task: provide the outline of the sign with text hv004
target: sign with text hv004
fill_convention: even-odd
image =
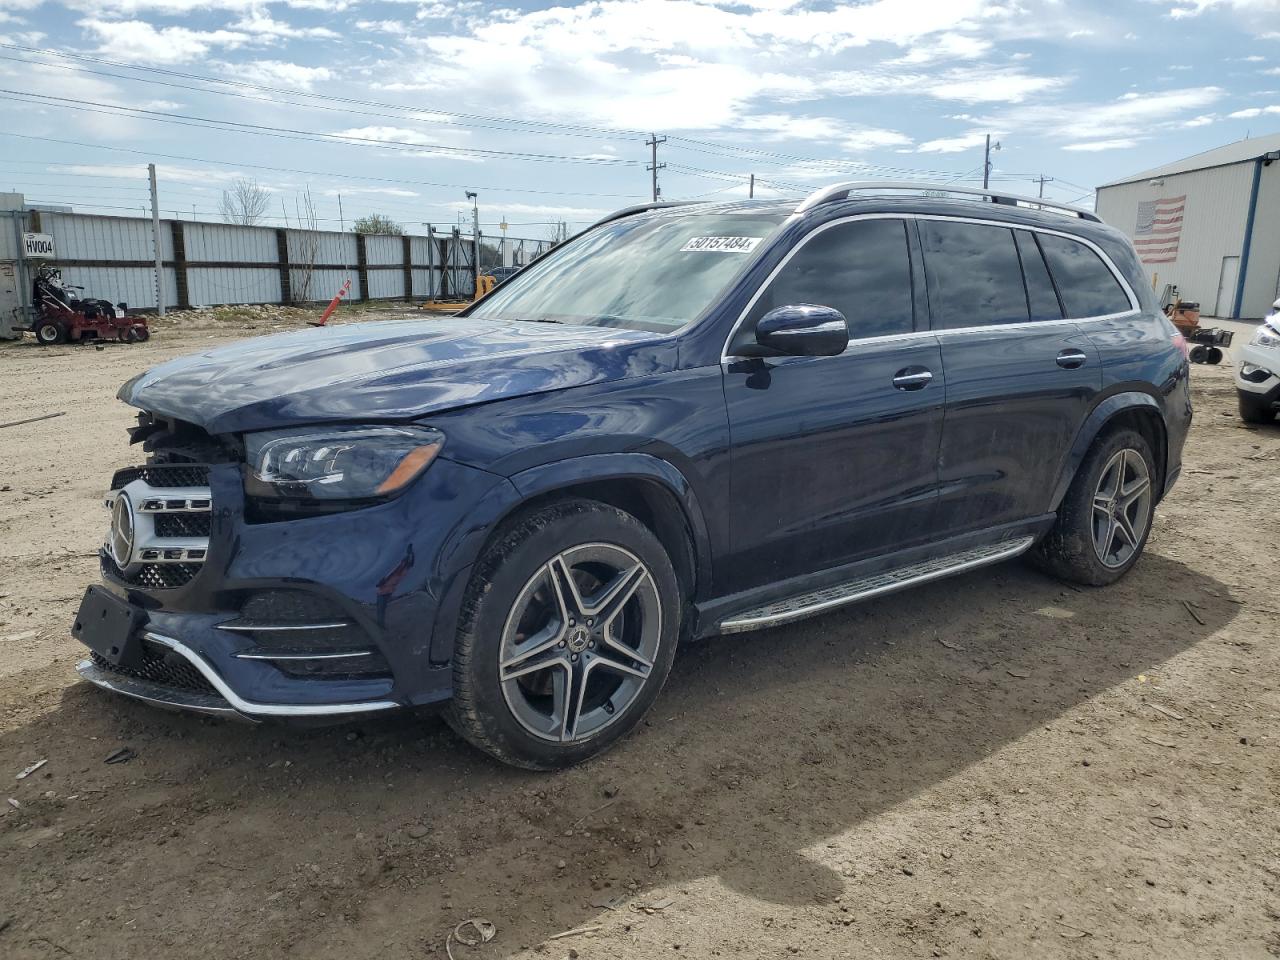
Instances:
[[[29,258],[53,258],[55,254],[54,241],[52,235],[40,233],[23,233],[23,239],[24,257]]]

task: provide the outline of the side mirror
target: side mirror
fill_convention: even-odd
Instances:
[[[792,356],[835,356],[844,352],[850,338],[846,319],[840,311],[830,307],[808,304],[780,306],[768,312],[757,323],[755,335],[758,344],[778,354]]]

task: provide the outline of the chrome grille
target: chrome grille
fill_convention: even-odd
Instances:
[[[105,545],[104,572],[121,581],[149,589],[171,589],[187,584],[198,574],[207,556],[212,525],[212,500],[208,483],[209,466],[197,464],[158,464],[122,469],[115,474],[106,504],[112,515],[110,532]]]

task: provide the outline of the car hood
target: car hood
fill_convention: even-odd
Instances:
[[[128,381],[119,392],[119,399],[155,414],[195,423],[214,435],[332,421],[417,419],[433,412],[512,397],[661,372],[673,368],[676,352],[674,341],[657,334],[614,328],[449,317],[373,322],[313,329],[254,339],[166,362]]]

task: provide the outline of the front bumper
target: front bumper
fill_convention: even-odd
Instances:
[[[142,638],[147,642],[167,649],[171,655],[181,658],[199,673],[208,686],[207,690],[158,682],[114,669],[91,658],[80,662],[76,670],[82,678],[101,688],[165,708],[218,716],[256,720],[275,717],[296,718],[361,714],[398,708],[400,704],[388,700],[349,703],[293,704],[256,702],[240,697],[204,659],[178,640],[150,631],[145,631]]]
[[[171,585],[127,580],[106,551],[102,554],[103,586],[146,614],[141,638],[157,656],[174,664],[176,675],[159,668],[132,675],[95,657],[79,665],[80,676],[99,687],[165,707],[254,720],[352,716],[440,702],[452,694],[448,654],[433,658],[433,636],[452,636],[454,605],[488,529],[514,501],[515,491],[506,479],[441,459],[401,497],[388,503],[347,512],[270,522],[248,519],[237,467],[217,464],[209,469],[212,506],[207,558],[189,580]],[[308,600],[337,615],[301,628],[272,603],[247,620],[247,599],[266,596]],[[345,652],[315,652],[325,627],[342,627],[351,643],[332,641]],[[310,672],[328,659],[355,664],[378,664],[377,668]],[[368,653],[350,653],[352,646],[367,648]]]
[[[1280,348],[1259,346],[1248,344],[1237,351],[1238,362],[1234,374],[1235,385],[1240,392],[1256,395],[1275,393],[1280,386]],[[1244,373],[1246,367],[1253,371],[1247,378]]]

